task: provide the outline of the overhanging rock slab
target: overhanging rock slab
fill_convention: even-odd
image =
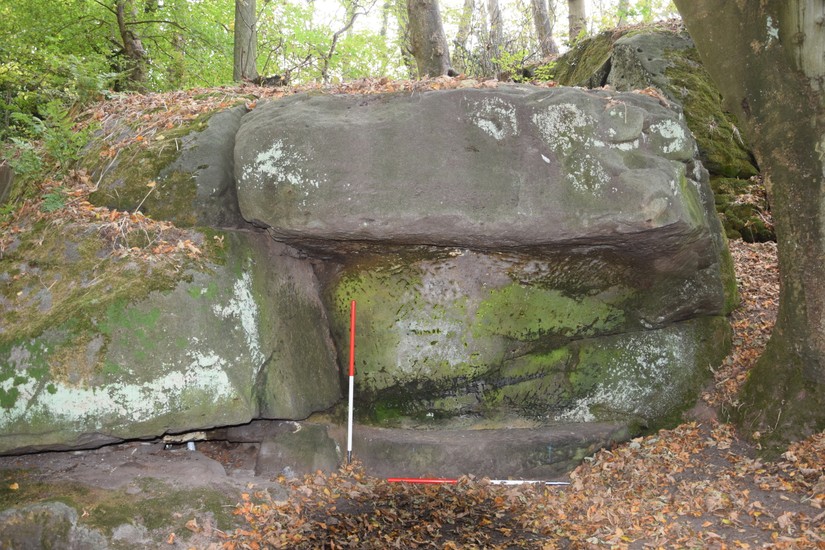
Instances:
[[[700,177],[694,164],[695,144],[682,120],[652,98],[643,95],[513,86],[495,90],[475,90],[341,97],[302,95],[262,105],[244,118],[236,140],[235,172],[241,211],[246,219],[267,227],[276,238],[329,248],[336,241],[356,241],[488,248],[540,246],[598,240],[638,251],[695,244],[707,230],[694,181]]]
[[[236,139],[235,170],[241,214],[276,238],[331,260],[318,268],[339,351],[346,350],[350,300],[357,300],[361,312],[356,383],[361,421],[393,426],[420,425],[444,429],[443,421],[463,417],[523,416],[540,425],[568,422],[620,422],[635,428],[671,422],[689,405],[709,373],[730,346],[726,321],[731,274],[723,259],[724,246],[705,171],[697,159],[697,148],[681,115],[659,99],[642,94],[507,85],[495,90],[461,90],[369,96],[300,95],[260,106],[244,117]]]

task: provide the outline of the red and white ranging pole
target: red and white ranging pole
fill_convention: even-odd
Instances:
[[[347,444],[347,462],[351,464],[352,454],[353,409],[354,407],[354,379],[355,335],[356,313],[356,300],[351,301],[350,324],[350,343],[349,366],[349,385],[348,408],[348,421]]]

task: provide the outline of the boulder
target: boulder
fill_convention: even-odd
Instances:
[[[342,365],[346,360],[350,300],[357,300],[360,313],[356,386],[361,420],[382,425],[444,427],[446,421],[465,423],[465,418],[525,418],[542,424],[603,421],[636,427],[662,424],[692,403],[711,366],[719,362],[729,346],[726,315],[735,293],[730,265],[723,263],[724,245],[705,171],[696,158],[697,148],[680,114],[644,94],[512,86],[491,90],[460,90],[403,95],[333,97],[304,95],[262,105],[244,118],[236,139],[235,172],[242,215],[280,240],[332,259],[319,268]]]
[[[405,94],[342,97],[301,95],[262,105],[244,118],[236,139],[235,171],[241,212],[247,220],[265,227],[277,239],[301,246],[340,252],[350,243],[359,241],[414,245],[460,246],[485,249],[578,244],[582,239],[599,241],[602,246],[619,246],[643,254],[679,242],[695,242],[705,222],[696,191],[679,192],[696,178],[695,145],[685,124],[671,111],[645,95],[513,86],[494,91],[475,89],[423,93],[411,99]]]
[[[81,550],[90,548],[109,549],[108,540],[99,532],[82,525],[76,510],[61,502],[46,502],[0,512],[0,545],[4,548],[64,548],[68,550]]]
[[[304,418],[335,403],[340,396],[335,356],[311,267],[291,257],[285,246],[259,234],[227,232],[223,237],[221,262],[190,269],[182,279],[158,289],[137,290],[163,274],[142,271],[137,263],[120,262],[122,278],[107,280],[103,288],[95,287],[94,273],[86,271],[84,255],[55,257],[49,271],[31,265],[23,268],[32,272],[20,295],[27,295],[36,320],[53,313],[51,325],[32,326],[24,315],[22,304],[0,324],[0,453],[97,446],[110,442],[247,422],[254,418]],[[80,283],[100,293],[96,303],[86,304],[87,292],[74,293],[58,284],[61,275],[77,271]],[[38,280],[55,280],[50,292],[37,291]]]
[[[93,176],[101,185],[92,202],[131,212],[90,211],[95,222],[84,225],[71,219],[13,234],[0,262],[0,453],[94,447],[112,442],[203,430],[261,442],[258,474],[334,467],[342,442],[333,428],[338,447],[317,422],[340,420],[340,408],[312,418],[300,432],[256,433],[275,425],[262,420],[300,420],[340,404],[352,299],[358,303],[356,400],[360,453],[375,471],[384,471],[377,456],[404,455],[406,441],[432,459],[407,466],[410,473],[474,454],[473,441],[495,456],[473,466],[480,475],[555,475],[586,453],[649,428],[676,422],[730,345],[726,316],[735,300],[735,284],[705,171],[683,116],[664,99],[642,94],[504,85],[497,89],[462,89],[405,94],[331,96],[305,93],[205,116],[183,128],[137,140],[110,159]],[[144,229],[127,233],[129,223]]]
[[[574,423],[543,428],[507,429],[468,429],[446,430],[392,429],[369,426],[357,426],[353,435],[354,456],[371,475],[383,477],[459,477],[465,475],[473,475],[479,478],[549,480],[562,476],[577,466],[584,457],[592,455],[597,450],[628,439],[628,431],[619,424],[587,423]],[[345,434],[338,432],[338,441],[342,440]]]
[[[234,136],[247,109],[242,105],[225,110],[206,114],[180,127],[139,140],[127,138],[128,145],[122,146],[117,156],[110,159],[93,147],[86,161],[98,183],[98,190],[90,196],[93,203],[115,209],[132,211],[139,210],[154,218],[174,222],[178,227],[203,226],[222,228],[238,228],[246,225],[238,210],[233,173]],[[131,130],[117,126],[105,131],[130,135]]]
[[[335,441],[329,435],[325,425],[311,423],[283,422],[274,425],[272,430],[261,440],[255,467],[255,474],[259,476],[274,477],[281,475],[291,478],[314,473],[320,470],[328,473],[337,471],[341,452]]]
[[[700,159],[711,174],[711,184],[717,197],[717,209],[729,237],[753,241],[774,240],[773,228],[769,221],[770,216],[764,188],[758,178],[758,168],[745,137],[739,132],[737,119],[724,109],[721,95],[702,64],[692,39],[683,29],[674,30],[665,24],[646,28],[631,28],[607,31],[581,41],[556,61],[552,70],[553,78],[563,85],[596,88],[607,86],[620,91],[640,90],[652,87],[682,107],[686,122],[697,142]]]

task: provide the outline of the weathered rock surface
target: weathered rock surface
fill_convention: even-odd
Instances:
[[[152,138],[134,142],[127,146],[114,158],[101,164],[94,147],[88,161],[100,188],[92,195],[93,203],[117,209],[133,211],[137,209],[154,218],[171,221],[180,227],[203,226],[222,228],[238,228],[246,225],[238,210],[233,171],[234,139],[242,118],[246,111],[245,106],[237,106],[196,120],[164,134],[155,134]],[[129,129],[115,127],[106,131],[128,133]]]
[[[0,512],[0,544],[5,548],[64,548],[68,550],[82,550],[90,548],[108,548],[108,543],[101,533],[80,524],[77,511],[61,502],[48,502]]]
[[[666,27],[654,28],[607,31],[582,41],[556,62],[554,78],[562,85],[596,87],[609,86],[620,91],[641,90],[652,86],[683,108],[686,122],[697,142],[700,159],[711,174],[711,182],[717,203],[717,208],[729,237],[753,241],[774,240],[773,228],[764,215],[769,209],[761,182],[749,180],[759,172],[748,145],[738,129],[736,119],[723,109],[721,95],[702,65],[693,41],[685,31],[675,31]]]
[[[622,424],[587,423],[554,426],[550,428],[440,430],[390,429],[360,425],[354,430],[353,439],[354,455],[371,475],[382,477],[456,477],[467,475],[497,479],[537,479],[550,480],[559,477],[573,469],[583,458],[592,454],[597,450],[628,439],[629,434]],[[344,440],[344,434],[338,431],[338,440]]]
[[[259,234],[227,233],[224,241],[225,263],[190,273],[171,290],[155,291],[136,301],[115,300],[95,313],[77,316],[34,335],[9,340],[0,347],[0,452],[95,446],[116,441],[247,422],[254,418],[302,418],[333,405],[340,396],[335,356],[311,267],[288,256],[285,246]],[[58,306],[43,298],[39,299],[43,316]],[[5,325],[0,334],[14,334],[14,327]]]
[[[301,96],[261,106],[245,118],[237,137],[235,166],[241,212],[278,239],[343,259],[341,269],[329,264],[321,271],[339,350],[345,350],[350,300],[357,300],[361,313],[357,386],[361,417],[376,422],[438,426],[443,419],[506,414],[546,423],[616,421],[637,425],[659,424],[691,403],[710,366],[721,360],[727,348],[726,287],[732,292],[729,266],[722,266],[723,245],[705,172],[695,158],[697,148],[679,115],[646,95],[513,86],[497,90],[462,90],[424,93],[420,96],[343,97]]]
[[[351,299],[359,308],[356,411],[362,423],[405,429],[358,441],[366,463],[385,451],[404,454],[401,438],[420,443],[433,467],[471,453],[475,435],[495,457],[477,468],[509,475],[549,475],[569,466],[583,452],[636,433],[640,427],[668,424],[694,402],[699,386],[728,349],[727,314],[736,293],[706,174],[683,117],[655,98],[631,93],[507,86],[494,90],[465,89],[409,95],[342,96],[298,95],[246,111],[240,107],[193,123],[190,134],[155,136],[101,169],[97,204],[150,213],[154,218],[210,227],[179,245],[208,250],[203,261],[176,265],[114,259],[97,233],[19,237],[0,263],[4,292],[0,299],[0,453],[82,447],[217,427],[248,433],[252,419],[303,419],[340,402]],[[340,451],[319,426],[299,432],[263,434],[258,473],[333,468]],[[568,437],[576,422],[583,426],[578,437]]]
[[[705,222],[695,191],[680,192],[694,175],[695,145],[686,126],[669,110],[643,95],[512,86],[495,90],[461,90],[425,93],[410,99],[407,95],[361,96],[297,96],[260,106],[244,118],[236,143],[235,171],[241,212],[246,219],[265,226],[278,239],[336,249],[335,241],[376,241],[405,245],[461,246],[486,249],[588,243],[621,246],[643,253],[673,246],[673,242],[694,241]]]
[[[315,472],[319,470],[330,472],[336,471],[342,459],[339,447],[334,440],[329,437],[327,427],[321,424],[290,422],[275,424],[276,428],[261,439],[255,467],[255,475],[273,478],[282,475],[291,478]]]

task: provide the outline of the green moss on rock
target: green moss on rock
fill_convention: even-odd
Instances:
[[[666,92],[682,104],[687,124],[693,133],[700,151],[700,157],[704,165],[711,173],[729,177],[749,178],[757,174],[749,148],[736,125],[735,117],[723,110],[721,95],[707,72],[702,65],[695,47],[668,51],[667,57],[672,65],[665,71],[667,86]]]
[[[90,325],[91,319],[118,301],[127,302],[139,299],[156,290],[170,289],[184,276],[177,264],[166,260],[152,264],[111,255],[111,244],[93,228],[58,222],[57,226],[34,227],[20,237],[22,242],[14,251],[6,253],[0,261],[0,294],[3,298],[0,308],[0,345],[40,334],[48,327],[58,327],[68,322],[75,333]]]
[[[711,178],[711,185],[714,191],[714,198],[726,236],[730,239],[736,239],[740,238],[746,242],[765,242],[775,240],[775,235],[764,188],[757,179],[720,178]]]
[[[556,61],[552,72],[548,75],[550,80],[556,80],[560,85],[569,86],[599,87],[603,85],[610,68],[609,62],[613,44],[620,35],[613,31],[605,31],[593,37],[578,41],[570,51]]]
[[[171,221],[180,227],[192,227],[198,222],[193,206],[197,197],[197,189],[194,174],[167,170],[179,156],[190,133],[205,130],[211,114],[202,115],[191,122],[169,131],[131,144],[122,149],[111,168],[94,157],[100,151],[92,151],[83,163],[102,173],[98,190],[89,197],[93,204],[123,211],[140,211],[155,219]]]
[[[474,333],[481,335],[497,334],[520,341],[536,340],[548,335],[585,337],[612,330],[621,324],[624,319],[623,311],[615,308],[601,296],[583,296],[576,298],[571,298],[556,290],[547,290],[516,284],[512,284],[503,288],[492,290],[489,298],[478,306]]]

